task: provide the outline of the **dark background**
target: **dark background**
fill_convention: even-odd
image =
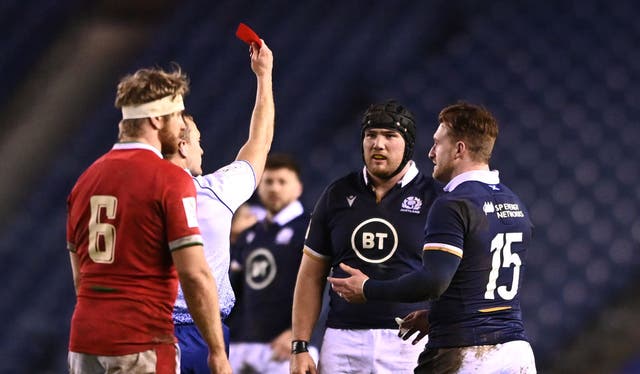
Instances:
[[[248,48],[233,36],[239,22],[245,22],[257,31],[275,53],[276,132],[272,150],[293,153],[303,166],[304,204],[309,211],[324,187],[333,179],[361,166],[359,120],[369,104],[395,97],[416,114],[419,139],[414,158],[421,169],[430,174],[431,164],[426,156],[441,107],[462,100],[485,105],[497,116],[501,129],[491,165],[528,206],[536,226],[522,290],[525,322],[541,373],[640,373],[637,287],[640,261],[639,177],[640,101],[640,3],[632,1],[388,1],[301,2],[281,1],[127,1],[33,0],[1,2],[0,9],[0,114],[0,275],[0,319],[6,323],[0,334],[0,373],[65,373],[69,322],[75,300],[65,244],[65,198],[79,174],[114,143],[120,114],[113,106],[116,82],[125,74],[146,66],[168,67],[177,61],[191,78],[192,90],[185,102],[202,130],[205,171],[210,172],[231,161],[246,138],[255,92],[255,78],[249,67]]]

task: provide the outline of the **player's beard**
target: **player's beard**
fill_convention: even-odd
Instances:
[[[179,141],[177,137],[173,134],[166,125],[160,130],[158,134],[161,145],[161,150],[162,154],[166,155],[170,155],[174,154],[178,152],[178,145]]]
[[[453,165],[446,160],[442,159],[443,160],[438,160],[434,167],[432,174],[433,179],[445,184],[449,182],[453,177]]]
[[[380,170],[368,168],[368,172],[372,175],[382,180],[387,180],[391,178],[391,175],[394,170],[395,172],[395,169],[391,171],[385,170]]]
[[[378,167],[374,166],[373,161],[366,163],[367,170],[369,174],[378,178],[384,181],[391,179],[394,176],[392,175],[400,165],[400,162],[392,164],[390,159],[386,160],[390,163],[385,167]]]
[[[262,203],[267,211],[268,211],[272,214],[275,215],[283,208],[287,205],[284,201],[276,196],[268,195],[263,198],[261,198]]]

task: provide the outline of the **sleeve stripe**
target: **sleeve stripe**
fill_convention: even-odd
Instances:
[[[173,241],[169,243],[169,249],[172,251],[189,246],[198,245],[203,245],[202,235],[191,235]]]
[[[424,252],[425,251],[430,250],[435,250],[447,252],[455,255],[461,258],[463,257],[463,253],[462,249],[459,248],[451,245],[440,243],[426,243],[423,247]]]
[[[325,256],[313,250],[307,246],[305,245],[303,249],[303,253],[307,255],[311,258],[315,260],[323,261],[327,261],[331,258],[329,256]]]
[[[201,190],[209,190],[217,199],[220,203],[224,206],[233,214],[234,212],[225,201],[222,200],[218,195],[211,187],[207,186],[203,186],[197,178],[193,177],[193,180]]]
[[[480,312],[484,313],[498,311],[506,310],[511,309],[511,306],[504,306],[500,307],[496,307],[483,309],[477,310]]]

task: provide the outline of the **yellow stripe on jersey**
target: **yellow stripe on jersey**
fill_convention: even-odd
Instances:
[[[485,313],[499,311],[511,309],[511,306],[503,306],[501,307],[496,307],[484,309],[480,309],[479,312]]]
[[[303,249],[303,253],[307,255],[310,258],[316,261],[322,262],[326,262],[330,259],[329,258],[318,253],[314,251],[310,248],[304,245]]]
[[[432,250],[442,251],[453,254],[461,258],[463,257],[463,253],[462,249],[447,244],[439,243],[426,243],[423,247],[423,251]]]

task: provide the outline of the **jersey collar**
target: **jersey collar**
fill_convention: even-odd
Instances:
[[[123,150],[144,149],[149,150],[155,153],[158,157],[162,159],[162,155],[158,149],[148,144],[139,142],[120,142],[113,145],[115,146],[111,149],[116,150]]]
[[[410,160],[409,163],[410,163],[410,167],[409,168],[403,177],[398,183],[399,184],[403,187],[406,185],[410,182],[418,175],[419,171],[414,161]],[[370,184],[369,183],[368,176],[366,165],[364,168],[363,166],[363,176],[365,184],[366,185]]]
[[[296,200],[288,205],[273,217],[272,222],[276,222],[279,226],[283,226],[297,217],[301,215],[305,211],[300,201]]]
[[[499,174],[499,170],[488,171],[490,170],[473,170],[466,172],[460,174],[455,177],[443,188],[445,192],[450,192],[454,190],[457,186],[465,182],[470,181],[476,181],[487,184],[500,184]]]

